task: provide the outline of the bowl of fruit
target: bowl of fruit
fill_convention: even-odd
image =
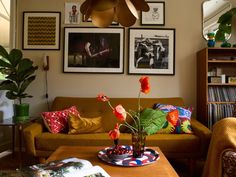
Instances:
[[[106,154],[109,159],[114,160],[116,161],[125,159],[126,158],[130,155],[132,155],[132,153],[130,149],[125,146],[116,146],[109,148],[106,150]]]

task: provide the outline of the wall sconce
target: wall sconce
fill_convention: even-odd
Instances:
[[[80,10],[81,12],[85,17],[85,21],[87,21],[90,17],[91,19],[93,24],[98,27],[106,27],[110,25],[113,21],[115,21],[121,24],[122,26],[127,27],[131,26],[137,21],[135,20],[139,18],[138,16],[138,12],[136,11],[145,11],[145,12],[149,11],[149,7],[145,0],[85,0],[85,1],[81,6]]]

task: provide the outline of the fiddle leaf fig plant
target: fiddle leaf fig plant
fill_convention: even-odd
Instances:
[[[23,98],[31,97],[33,97],[25,92],[30,83],[35,80],[36,76],[37,75],[33,75],[38,68],[38,66],[33,66],[33,61],[32,61],[28,58],[23,58],[23,55],[21,50],[17,49],[13,49],[8,53],[3,46],[0,45],[0,72],[6,76],[4,81],[0,83],[0,90],[7,90],[6,94],[6,98],[14,100],[16,99],[20,102],[18,103],[21,104]]]
[[[232,8],[232,9],[228,11],[219,17],[217,24],[218,22],[219,24],[218,31],[216,33],[215,40],[218,41],[224,41],[222,42],[226,41],[226,35],[230,35],[232,30],[232,19],[233,17],[236,13],[236,8]]]

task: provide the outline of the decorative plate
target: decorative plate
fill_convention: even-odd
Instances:
[[[115,160],[108,157],[106,152],[108,148],[109,149],[113,147],[108,147],[98,152],[98,158],[107,163],[119,166],[124,166],[128,167],[137,166],[142,166],[150,164],[154,162],[160,158],[159,153],[152,149],[146,147],[145,150],[143,157],[139,158],[133,158],[132,155],[132,146],[126,145],[122,145],[125,147],[131,151],[129,152],[131,152],[129,156],[123,159]]]

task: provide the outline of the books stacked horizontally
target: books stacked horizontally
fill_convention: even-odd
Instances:
[[[68,158],[62,160],[52,161],[48,163],[42,164],[38,164],[26,167],[27,168],[22,169],[22,173],[23,173],[25,177],[110,177],[106,172],[106,171],[99,166],[93,166],[89,161],[81,159],[75,158]]]

